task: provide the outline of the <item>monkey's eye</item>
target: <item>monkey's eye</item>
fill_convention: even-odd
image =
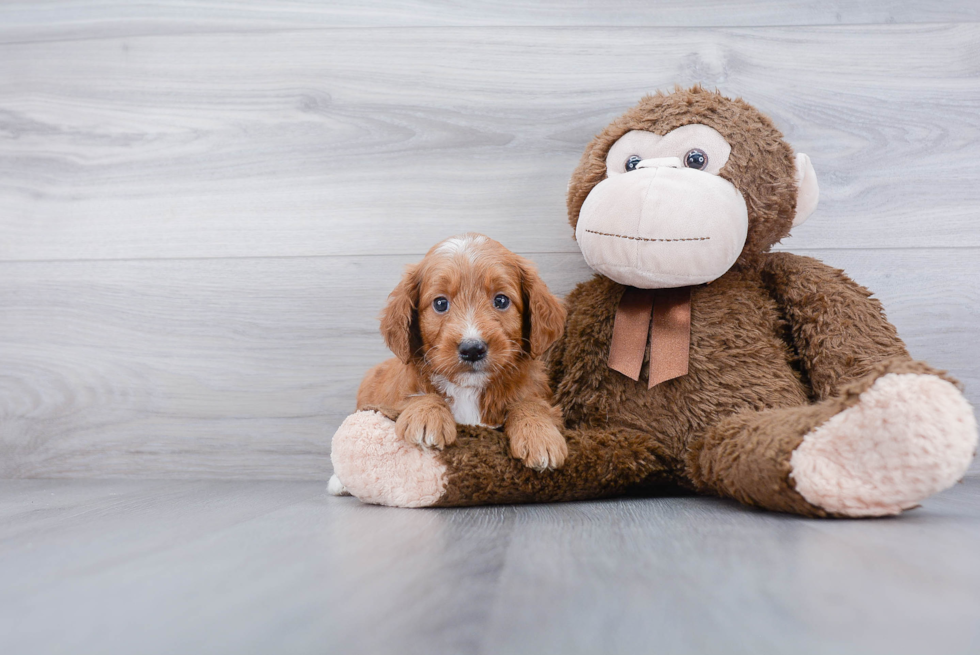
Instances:
[[[432,306],[435,312],[439,314],[443,314],[447,312],[450,304],[448,299],[440,296],[433,300]]]
[[[685,155],[684,162],[684,166],[697,170],[703,170],[707,165],[708,159],[706,154],[701,150],[696,148],[691,150]]]
[[[511,301],[509,297],[503,294],[497,294],[494,298],[494,307],[500,310],[506,310],[510,305]]]
[[[626,161],[625,166],[625,170],[628,172],[636,170],[637,165],[642,161],[641,157],[637,155],[631,155]]]

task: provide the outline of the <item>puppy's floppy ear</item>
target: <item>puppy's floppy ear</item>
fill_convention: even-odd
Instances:
[[[404,363],[408,363],[421,345],[421,337],[418,326],[418,306],[421,282],[420,267],[416,264],[408,267],[399,283],[389,296],[387,303],[380,317],[381,323],[380,330],[389,349]]]
[[[523,313],[523,338],[525,350],[534,358],[541,356],[562,335],[565,325],[566,311],[560,299],[551,294],[546,285],[538,274],[536,268],[527,260],[520,258],[519,268],[521,277],[521,282]]]

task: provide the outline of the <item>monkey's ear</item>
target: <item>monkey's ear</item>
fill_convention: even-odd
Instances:
[[[418,265],[411,265],[406,270],[400,282],[391,293],[380,318],[381,322],[380,330],[389,349],[404,363],[408,363],[421,342],[418,330],[418,307],[421,277]]]
[[[565,325],[566,311],[561,301],[550,292],[532,264],[524,259],[520,265],[523,312],[523,336],[525,347],[533,359],[543,355],[563,333]]]
[[[796,211],[792,226],[797,226],[803,223],[813,212],[817,206],[819,198],[819,188],[815,172],[809,157],[805,154],[798,153],[795,160],[796,168],[795,180],[797,185],[797,194]]]

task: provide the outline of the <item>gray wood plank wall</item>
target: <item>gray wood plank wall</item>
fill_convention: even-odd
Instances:
[[[980,2],[715,2],[604,3],[412,3],[200,2],[141,4],[75,1],[0,4],[0,477],[322,478],[329,472],[329,437],[351,407],[361,373],[386,355],[374,318],[405,265],[442,237],[465,230],[483,231],[535,260],[553,289],[563,293],[588,275],[564,218],[565,183],[590,136],[646,92],[694,82],[742,96],[771,115],[795,148],[813,157],[823,195],[818,212],[779,247],[839,265],[878,294],[914,354],[961,377],[973,403],[980,399],[980,284]]]

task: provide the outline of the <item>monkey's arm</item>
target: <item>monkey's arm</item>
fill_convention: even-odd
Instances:
[[[854,282],[842,272],[812,258],[786,253],[771,253],[767,258],[763,272],[764,279],[790,324],[790,337],[814,392],[816,401],[836,396],[842,387],[867,375],[881,362],[893,359],[909,360],[909,355],[894,326],[886,320],[880,301],[871,297],[870,291]]]
[[[379,412],[361,411],[350,416],[334,435],[331,456],[336,474],[352,495],[364,502],[403,507],[452,506],[579,500],[620,495],[640,486],[667,481],[671,475],[666,456],[646,433],[616,427],[562,431],[568,443],[568,456],[562,469],[539,472],[531,469],[510,455],[507,436],[503,432],[472,426],[458,426],[456,444],[444,450],[423,449],[396,436],[393,422]]]

